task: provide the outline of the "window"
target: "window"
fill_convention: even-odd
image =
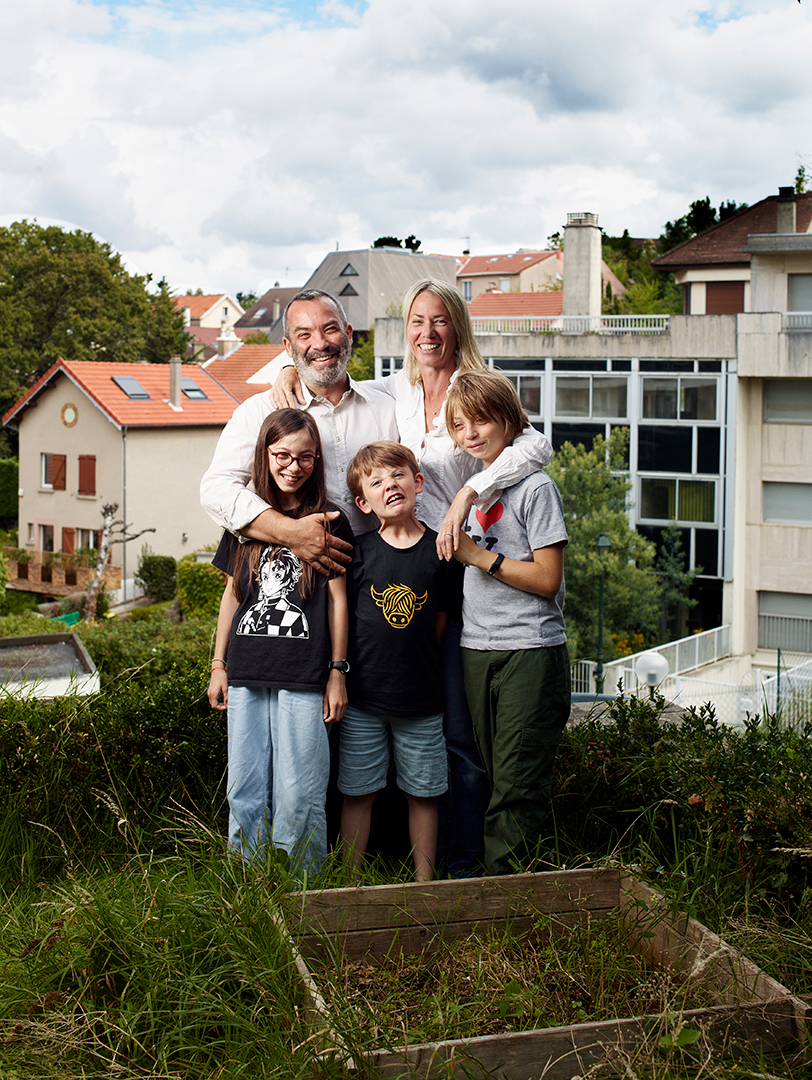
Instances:
[[[507,376],[514,385],[524,407],[530,416],[539,416],[541,412],[541,376],[526,376],[510,375]]]
[[[34,524],[32,521],[27,524],[27,543],[33,544],[35,539]]]
[[[744,312],[744,281],[707,281],[706,286],[706,314],[735,314]]]
[[[43,453],[41,457],[42,472],[41,481],[41,486],[46,489],[55,490],[66,490],[66,456],[53,454]]]
[[[805,524],[812,524],[812,483],[763,482],[763,521],[768,522],[787,522]]]
[[[191,377],[181,377],[181,392],[190,400],[208,400],[206,393],[198,385]]]
[[[812,274],[788,274],[788,311],[812,311]]]
[[[224,319],[228,319],[229,311],[229,310],[228,306],[224,306],[222,310]]]
[[[79,455],[79,478],[78,495],[96,496],[96,459],[95,455]]]
[[[672,472],[692,473],[692,465],[693,429],[689,426],[642,426],[638,427],[638,470],[642,472]]]
[[[711,481],[700,481],[665,478],[649,478],[645,477],[640,479],[640,518],[669,521],[676,520],[688,522],[713,522],[715,518],[715,483]]]
[[[358,293],[350,283],[347,283],[341,291],[339,295],[342,296],[355,296],[359,295]]]
[[[769,422],[812,423],[812,379],[767,379],[764,384],[764,421]]]
[[[127,375],[125,376],[111,376],[112,380],[127,396],[131,400],[150,400],[150,395],[138,381],[135,377]]]
[[[344,267],[339,276],[358,276],[358,273],[349,262]]]
[[[552,427],[552,436],[551,441],[554,449],[557,453],[566,442],[576,446],[582,443],[588,451],[592,449],[595,437],[599,435],[605,437],[605,425],[584,423],[580,424],[554,423]]]
[[[500,289],[504,292],[509,292],[511,284],[510,278],[506,277],[502,277],[500,280]]]
[[[758,643],[760,648],[778,648],[802,652],[812,652],[812,595],[799,593],[769,592],[759,592],[759,632]]]
[[[466,301],[470,303],[472,296],[472,280],[462,280],[462,290],[463,296]]]
[[[625,377],[594,376],[590,377],[556,376],[556,400],[555,411],[557,416],[591,416],[595,418],[627,418],[627,381]]]
[[[267,309],[263,307],[259,309],[252,314],[252,319],[258,319],[265,313]]]
[[[99,533],[95,530],[83,529],[79,529],[79,546],[88,549],[96,549],[98,546]]]
[[[54,529],[52,525],[40,525],[40,550],[44,552],[54,552]]]
[[[643,419],[716,420],[716,380],[686,376],[681,378],[644,378],[643,383]],[[677,410],[679,402],[679,415]]]

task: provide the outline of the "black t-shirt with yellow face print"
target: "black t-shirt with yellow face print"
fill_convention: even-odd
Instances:
[[[351,618],[350,647],[350,670],[347,686],[350,704],[378,714],[405,717],[419,717],[437,714],[443,710],[443,696],[440,646],[436,632],[437,613],[458,610],[461,589],[460,564],[441,562],[436,553],[436,532],[427,528],[420,540],[412,547],[405,549],[391,547],[375,532],[358,537],[352,565],[354,614]]]

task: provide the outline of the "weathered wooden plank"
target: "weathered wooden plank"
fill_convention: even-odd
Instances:
[[[296,930],[319,928],[327,932],[403,926],[413,923],[444,926],[454,922],[482,921],[496,916],[502,918],[515,909],[535,909],[552,913],[576,909],[616,907],[619,902],[619,873],[614,870],[575,870],[501,877],[377,886],[288,895],[282,901],[291,926]]]
[[[455,922],[439,927],[432,925],[410,926],[329,933],[302,933],[297,939],[298,946],[304,956],[332,965],[340,956],[355,960],[363,959],[372,964],[382,963],[392,954],[434,953],[441,945],[475,934],[486,935],[491,932],[499,933],[508,926],[513,934],[529,933],[536,922],[538,916],[532,913],[472,922]],[[562,933],[583,919],[584,912],[556,912],[550,925],[552,930],[559,928]],[[588,912],[590,918],[598,921],[617,916],[617,908],[593,909]]]
[[[790,991],[698,921],[684,914],[675,914],[663,896],[643,883],[631,878],[621,878],[621,912],[631,937],[638,937],[637,949],[644,958],[665,968],[672,967],[686,973],[690,979],[699,979],[713,988],[721,1004],[772,1001],[791,997]]]
[[[450,1076],[466,1080],[493,1078],[504,1080],[569,1080],[573,1075],[607,1076],[627,1073],[623,1063],[633,1060],[647,1046],[653,1048],[673,1027],[673,1017],[642,1017],[607,1021],[411,1046],[400,1051],[375,1050],[365,1056],[366,1062],[381,1076],[402,1077],[406,1074],[419,1080],[433,1080]],[[755,1045],[767,1052],[792,1052],[797,1049],[792,1012],[784,1002],[747,1008],[727,1006],[685,1012],[680,1016],[685,1027],[702,1026],[709,1044],[735,1052],[735,1043]]]

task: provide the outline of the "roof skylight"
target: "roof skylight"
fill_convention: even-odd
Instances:
[[[135,377],[127,375],[122,376],[111,376],[112,380],[127,396],[131,400],[151,400],[149,393],[144,388]]]

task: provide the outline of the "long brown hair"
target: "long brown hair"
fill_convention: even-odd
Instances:
[[[257,495],[277,511],[291,517],[298,518],[327,510],[328,502],[320,437],[316,423],[308,413],[292,409],[279,409],[268,415],[261,426],[254,453],[252,480]],[[313,470],[296,493],[299,502],[293,509],[285,510],[282,506],[282,494],[271,473],[267,449],[288,435],[306,431],[312,439],[317,454]],[[241,602],[239,580],[247,558],[249,579],[257,572],[262,547],[262,543],[253,541],[239,545],[232,572],[234,596]],[[307,596],[312,592],[315,574],[311,566],[305,563],[303,567],[303,590]],[[280,549],[277,545],[271,557],[276,558]],[[325,522],[325,529],[329,531],[329,522]]]

